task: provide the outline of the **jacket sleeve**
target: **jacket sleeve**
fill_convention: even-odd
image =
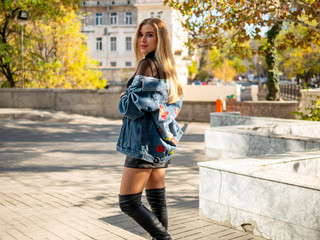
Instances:
[[[121,97],[119,104],[119,110],[122,115],[129,118],[133,120],[138,118],[144,115],[144,112],[152,112],[158,110],[160,106],[160,102],[164,100],[166,96],[165,97],[166,89],[166,85],[163,80],[156,79],[152,77],[147,77],[140,75],[136,75],[132,83],[126,91],[126,94]]]

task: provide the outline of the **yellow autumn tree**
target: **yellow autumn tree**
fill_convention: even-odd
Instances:
[[[232,61],[230,60],[224,59],[223,63],[219,65],[213,70],[214,76],[226,82],[231,82],[237,74],[236,70],[234,69],[232,65]]]
[[[213,48],[209,51],[209,55],[208,59],[210,64],[210,67],[214,76],[223,81],[226,82],[232,81],[237,74],[243,73],[247,71],[246,67],[243,65],[242,60],[239,56],[230,52],[230,48],[227,44],[224,49],[219,49],[216,47],[211,47]],[[249,45],[247,43],[246,48],[249,48]]]
[[[34,21],[27,26],[28,41],[26,45],[26,70],[24,87],[43,88],[57,88],[80,89],[92,89],[103,88],[106,84],[106,80],[101,78],[102,73],[95,69],[97,65],[97,61],[89,57],[86,43],[86,37],[81,32],[81,24],[75,11],[67,8],[61,5],[59,10],[65,13],[61,16],[56,18],[43,19]]]

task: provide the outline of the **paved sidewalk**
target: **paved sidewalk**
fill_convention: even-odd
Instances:
[[[151,239],[146,232],[127,216],[121,213],[118,206],[118,192],[124,156],[115,151],[115,147],[122,120],[113,120],[69,114],[27,109],[0,109],[0,239],[6,240],[17,239],[21,240],[28,239],[42,240],[47,239],[79,240],[93,239],[116,240],[121,239],[134,240]],[[263,239],[250,234],[225,227],[199,218],[198,203],[198,171],[197,162],[207,160],[203,154],[204,144],[204,130],[210,124],[190,123],[180,123],[185,132],[176,155],[167,172],[167,195],[169,215],[169,230],[174,240],[181,239],[197,240],[233,239],[240,240],[254,240]]]

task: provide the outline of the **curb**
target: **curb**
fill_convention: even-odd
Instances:
[[[69,117],[65,114],[63,114],[46,110],[42,110],[24,109],[0,109],[0,119],[11,120],[23,120],[39,121],[60,122],[69,122],[74,120],[73,118]]]

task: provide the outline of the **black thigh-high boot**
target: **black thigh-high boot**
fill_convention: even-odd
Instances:
[[[165,188],[161,188],[159,189],[147,189],[146,192],[146,196],[153,213],[167,230],[168,230],[168,218],[167,209],[165,192]]]
[[[125,213],[132,218],[142,227],[154,238],[158,240],[172,240],[165,228],[160,222],[156,216],[152,213],[142,204],[141,199],[142,192],[135,194],[123,195],[119,195],[119,202],[121,210]]]

